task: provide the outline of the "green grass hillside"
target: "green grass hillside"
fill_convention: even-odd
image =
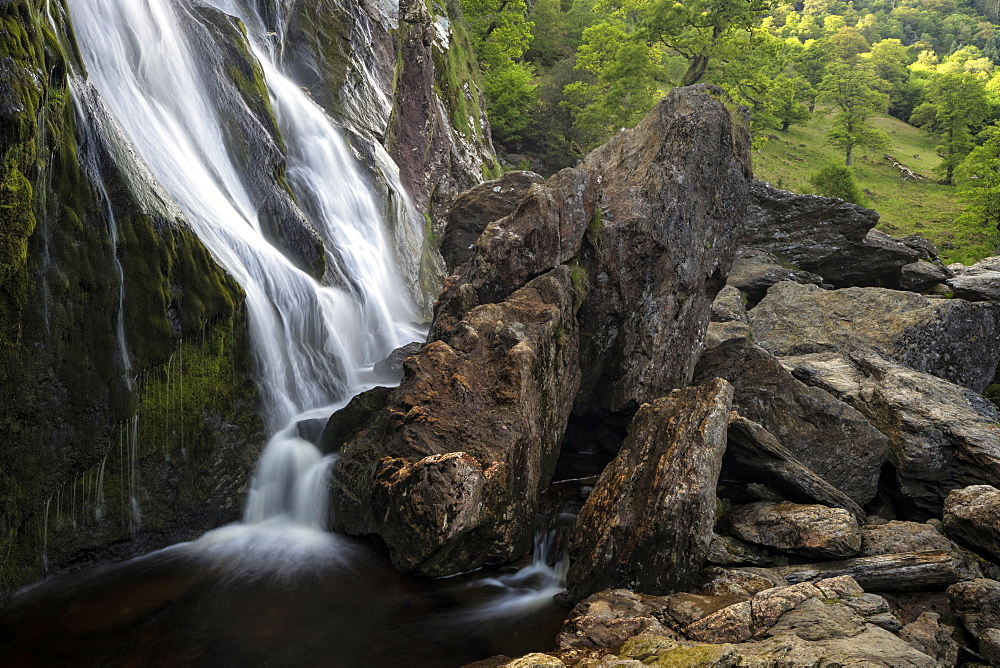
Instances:
[[[886,152],[927,180],[901,180],[899,170],[883,158],[884,152],[855,150],[854,173],[867,199],[867,205],[881,215],[879,228],[895,237],[920,233],[937,245],[945,262],[971,263],[995,253],[990,237],[991,229],[958,225],[953,221],[960,211],[954,187],[938,185],[933,170],[940,160],[935,151],[936,141],[921,130],[892,117],[885,116],[877,119],[876,124],[890,136],[891,148]],[[761,150],[753,155],[753,168],[757,177],[783,189],[804,193],[814,192],[808,178],[828,162],[843,164],[844,154],[824,143],[833,115],[817,115],[808,125],[791,127],[787,133],[775,132]]]

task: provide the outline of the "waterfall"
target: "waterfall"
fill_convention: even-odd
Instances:
[[[419,257],[422,240],[412,219],[393,234],[387,229],[383,212],[339,128],[273,61],[262,23],[244,1],[150,0],[69,0],[69,6],[80,50],[91,82],[144,163],[218,261],[243,286],[266,421],[273,436],[258,465],[247,509],[248,522],[281,515],[305,525],[320,525],[326,504],[309,495],[323,488],[328,463],[311,444],[295,436],[294,424],[301,416],[326,414],[375,381],[370,368],[394,348],[422,337],[417,308],[397,269],[396,253]],[[287,191],[269,175],[251,174],[240,164],[242,147],[258,140],[258,136],[234,136],[232,116],[253,120],[255,111],[219,92],[229,79],[223,54],[209,29],[221,9],[248,24],[247,39],[266,81],[273,112],[287,149]],[[271,240],[259,214],[276,196],[292,200],[293,211],[323,242],[327,269],[321,282],[302,269],[288,251]],[[386,155],[375,156],[386,176],[395,205],[405,200]],[[392,237],[411,246],[393,251]]]

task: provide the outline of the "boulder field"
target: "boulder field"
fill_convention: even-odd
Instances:
[[[576,166],[548,178],[515,172],[461,194],[441,216],[450,275],[436,304],[428,342],[399,352],[389,363],[403,366],[399,388],[375,388],[333,416],[323,435],[323,447],[339,453],[331,483],[333,525],[351,534],[378,536],[400,569],[441,577],[488,564],[512,563],[528,553],[543,513],[573,516],[555,542],[568,560],[566,624],[549,653],[487,659],[475,666],[949,666],[1000,662],[1000,413],[996,404],[1000,335],[997,257],[971,267],[943,266],[932,243],[917,237],[894,239],[874,229],[877,213],[838,200],[779,191],[751,178],[746,124],[720,89],[703,85],[673,90],[635,129],[623,131]],[[561,467],[566,457],[598,451],[611,460],[598,475],[574,477]],[[554,506],[547,492],[557,485],[562,505]]]

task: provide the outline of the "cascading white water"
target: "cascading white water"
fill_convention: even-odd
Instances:
[[[197,2],[185,0],[69,0],[76,35],[91,81],[157,180],[179,206],[204,244],[244,289],[267,421],[274,436],[258,465],[246,515],[248,522],[283,514],[303,524],[320,525],[325,503],[305,500],[311,489],[320,489],[328,463],[311,444],[293,435],[296,416],[341,402],[373,382],[370,367],[396,347],[422,337],[410,294],[400,279],[382,214],[337,128],[300,88],[280,73],[257,31],[249,31],[249,42],[264,71],[275,115],[288,147],[287,181],[303,213],[326,244],[328,263],[336,263],[345,285],[322,285],[300,269],[267,239],[258,218],[262,196],[237,165],[219,102],[213,94],[220,76],[189,31],[197,27]],[[252,24],[255,17],[246,2],[219,1],[216,6]],[[406,248],[399,252],[420,253],[420,248]]]

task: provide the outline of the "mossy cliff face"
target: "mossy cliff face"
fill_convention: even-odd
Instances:
[[[440,209],[456,195],[485,179],[499,175],[489,132],[477,66],[457,4],[420,0],[380,2],[369,0],[312,0],[293,3],[285,11],[283,62],[295,79],[307,87],[315,100],[362,140],[369,139],[384,145],[400,168],[400,179],[419,210],[444,224]],[[272,29],[278,26],[277,16],[267,10],[270,3],[261,1],[261,13]]]
[[[80,69],[63,1],[52,1],[50,23],[42,0],[0,1],[0,406],[0,594],[51,572],[127,556],[194,536],[208,528],[237,517],[250,470],[263,441],[256,389],[251,379],[242,292],[168,206],[136,191],[136,170],[116,166],[115,152],[99,134],[88,134],[79,126],[67,74]]]

